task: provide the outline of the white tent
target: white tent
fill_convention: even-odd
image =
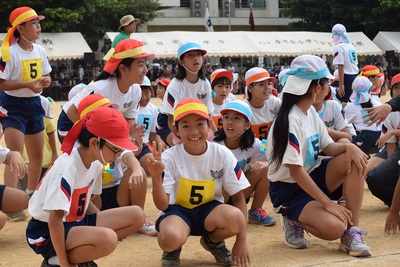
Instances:
[[[187,40],[191,40],[199,42],[208,52],[206,57],[248,57],[271,56],[297,56],[303,54],[326,55],[331,56],[333,51],[332,34],[329,32],[254,32],[237,31],[225,32],[201,32],[176,31],[172,32],[158,32],[132,33],[131,38],[141,40],[144,44],[144,51],[155,54],[157,58],[172,58],[176,57],[176,52],[180,42]],[[382,55],[382,50],[377,47],[363,32],[350,32],[349,38],[356,49],[359,56],[372,55]],[[107,32],[104,37],[112,41],[118,33],[116,32]]]
[[[377,45],[383,52],[389,51],[393,51],[396,53],[400,53],[400,32],[379,32],[375,37],[372,42]]]
[[[36,40],[36,43],[44,47],[47,53],[49,60],[81,59],[85,58],[84,57],[84,53],[88,53],[92,52],[92,51],[80,32],[66,32],[62,33],[41,33],[41,36],[39,40]],[[4,33],[0,33],[0,41],[1,43],[6,34]]]

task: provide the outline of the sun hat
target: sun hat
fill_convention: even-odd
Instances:
[[[222,116],[228,111],[234,111],[239,113],[243,115],[249,121],[250,121],[252,117],[252,113],[250,107],[246,102],[239,100],[234,100],[225,105],[225,106],[220,112]]]
[[[111,48],[104,57],[103,59],[107,61],[103,69],[105,71],[109,73],[115,72],[121,61],[126,58],[145,58],[149,60],[154,59],[154,54],[143,52],[143,44],[141,41],[133,39],[124,39],[117,43],[116,48]]]
[[[291,69],[284,69],[280,71],[278,77],[278,78],[279,83],[282,79],[282,77]]]
[[[78,105],[77,110],[78,115],[80,119],[89,112],[97,108],[105,106],[114,108],[118,110],[118,105],[116,104],[111,103],[108,98],[104,97],[103,95],[97,94],[90,94],[81,100]]]
[[[369,90],[371,89],[372,85],[368,78],[363,76],[359,76],[353,81],[352,86],[353,91],[350,97],[350,101],[354,103],[355,105],[359,105],[361,103],[369,102],[368,101],[371,97]]]
[[[197,50],[201,52],[203,56],[206,55],[207,51],[201,47],[202,46],[198,43],[193,41],[189,41],[181,43],[180,43],[178,48],[177,55],[178,59],[181,59],[181,56],[187,52],[195,50]]]
[[[390,89],[392,89],[395,84],[400,83],[400,73],[394,76],[393,77],[391,81],[391,84]]]
[[[206,119],[210,119],[210,118],[207,107],[203,102],[198,99],[192,98],[186,98],[178,103],[174,111],[173,118],[174,116],[174,122],[178,121],[184,117],[191,114],[195,114],[200,116]]]
[[[12,45],[13,41],[13,36],[17,26],[25,22],[38,18],[40,20],[42,20],[46,17],[42,15],[37,15],[37,13],[31,8],[26,6],[22,6],[22,7],[17,8],[12,11],[9,17],[9,21],[12,26],[12,27],[7,29],[7,32],[1,45],[1,49],[2,59],[5,62],[11,61],[10,60],[9,46]]]
[[[92,110],[85,115],[73,126],[64,139],[61,148],[62,151],[69,154],[72,150],[75,142],[78,138],[84,126],[86,126],[87,130],[96,136],[107,141],[113,145],[122,149],[131,150],[137,150],[137,146],[131,142],[129,135],[130,125],[119,111],[108,107],[101,107]]]
[[[312,55],[302,55],[297,57],[292,61],[290,70],[283,76],[280,83],[284,86],[282,92],[297,95],[304,95],[307,91],[312,81],[313,80],[317,80],[322,78],[333,79],[335,78],[329,71],[326,64],[320,57]]]
[[[143,81],[140,85],[140,87],[151,87],[151,83],[150,79],[146,76],[145,75]]]
[[[168,87],[169,83],[170,85],[171,80],[167,78],[163,78],[165,79],[162,79],[158,82],[161,84],[166,87]]]
[[[123,16],[120,20],[120,25],[118,29],[118,31],[120,31],[122,27],[126,26],[132,23],[133,22],[137,23],[136,24],[140,23],[140,19],[134,18],[134,16],[132,15],[127,15]]]
[[[254,67],[250,69],[245,73],[245,78],[246,86],[247,86],[255,82],[258,82],[263,81],[268,79],[269,80],[275,81],[276,79],[275,77],[271,77],[268,71],[263,68],[258,67]]]
[[[341,24],[337,24],[332,27],[332,36],[334,44],[343,43],[350,43],[349,38],[347,34],[345,26]]]
[[[234,77],[233,73],[227,70],[223,69],[218,69],[211,73],[210,78],[211,84],[215,79],[222,78],[226,78],[230,80],[230,84],[231,82],[232,84]]]
[[[374,65],[367,65],[365,66],[364,66],[360,74],[361,75],[366,77],[373,76],[383,76],[384,74],[380,72],[379,68]]]

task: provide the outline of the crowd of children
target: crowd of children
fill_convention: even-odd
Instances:
[[[225,69],[213,70],[208,81],[203,72],[203,61],[207,51],[194,41],[182,42],[177,49],[178,67],[176,78],[158,80],[156,95],[163,100],[160,109],[151,103],[152,85],[147,76],[146,60],[155,56],[144,51],[142,42],[129,38],[121,40],[106,54],[103,72],[91,83],[81,86],[63,107],[57,123],[57,131],[63,154],[59,156],[55,147],[55,130],[49,101],[39,93],[50,84],[50,68],[45,51],[33,42],[40,37],[40,20],[45,19],[29,7],[19,7],[10,14],[10,28],[1,46],[3,67],[0,72],[1,118],[6,147],[0,149],[0,160],[6,164],[4,176],[5,185],[0,185],[0,230],[7,219],[25,220],[28,216],[23,212],[26,208],[31,216],[26,229],[26,241],[34,252],[43,256],[42,266],[97,266],[94,261],[113,252],[120,240],[135,232],[157,237],[162,266],[179,266],[182,249],[189,236],[200,236],[200,245],[212,254],[219,265],[250,266],[251,260],[247,240],[247,222],[269,227],[276,224],[275,217],[267,213],[266,209],[279,214],[284,233],[283,242],[291,248],[302,249],[309,246],[303,231],[325,240],[340,239],[339,249],[355,257],[371,256],[371,249],[362,238],[367,233],[359,228],[365,179],[371,192],[391,208],[385,226],[385,233],[394,233],[400,226],[400,185],[398,181],[400,153],[396,144],[400,135],[398,114],[393,112],[381,127],[374,116],[381,103],[376,95],[382,92],[381,73],[377,67],[367,64],[359,74],[356,51],[348,39],[345,27],[339,23],[331,29],[335,46],[333,64],[337,66],[337,88],[330,85],[335,79],[322,59],[316,56],[304,55],[296,57],[288,68],[273,77],[263,68],[253,66],[245,74],[245,99],[236,100],[237,74]],[[148,222],[144,211],[148,176],[151,176],[153,201],[159,212],[155,224]],[[400,75],[394,76],[389,88],[393,98],[399,93]],[[25,192],[17,188],[17,178],[28,175]],[[232,249],[227,247],[225,239],[235,237]],[[28,164],[21,157],[25,145]],[[282,87],[281,96],[275,89],[278,85]],[[268,193],[273,207],[268,207]]]

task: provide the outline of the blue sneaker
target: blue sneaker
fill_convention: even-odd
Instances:
[[[265,226],[271,226],[275,224],[276,224],[276,220],[274,217],[267,215],[266,211],[264,209],[260,208],[256,208],[252,210],[249,210],[249,215],[248,217],[249,223],[258,224]]]

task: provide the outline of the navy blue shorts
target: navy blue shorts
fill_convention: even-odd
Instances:
[[[157,123],[156,132],[166,144],[170,146],[174,144],[168,144],[166,140],[171,131],[168,126],[168,115],[166,114],[159,113],[157,119]]]
[[[351,75],[345,74],[344,75],[344,83],[345,95],[342,97],[340,97],[336,89],[336,98],[341,102],[345,102],[345,103],[349,102],[349,99],[353,91],[352,88],[352,84],[354,80],[357,76],[358,74]]]
[[[381,134],[381,131],[377,131],[363,130],[360,134],[358,131],[356,136],[352,136],[352,142],[361,149],[364,153],[369,154],[371,154],[379,152],[379,148],[376,146],[376,142],[379,138]]]
[[[2,124],[3,130],[9,127],[15,128],[25,134],[31,135],[36,134],[44,130],[44,121],[43,123],[44,113],[45,113],[41,103],[41,100],[39,96],[26,98],[10,96],[5,93],[2,97],[1,103],[3,108],[7,111],[7,117],[0,117],[1,122]]]
[[[314,201],[315,199],[309,195],[296,183],[289,183],[283,182],[277,181],[279,182],[271,182],[270,185],[269,194],[275,210],[279,213],[282,213],[283,216],[287,216],[291,220],[298,221],[299,216],[303,209],[310,201]],[[342,185],[337,188],[333,193],[329,193],[326,183],[326,173],[327,165],[330,159],[331,158],[327,158],[322,160],[321,165],[315,169],[309,174],[312,179],[317,185],[330,199],[334,200],[338,200],[342,195]]]
[[[214,200],[199,206],[193,209],[188,209],[178,205],[169,205],[167,209],[165,210],[163,215],[158,218],[155,224],[156,230],[159,231],[159,226],[162,220],[171,215],[176,215],[183,219],[190,228],[190,235],[195,236],[203,236],[209,233],[205,228],[204,224],[205,220],[211,211],[217,206],[222,204],[221,202]]]
[[[386,160],[388,158],[387,151],[387,147],[385,146],[382,150],[375,154],[374,157],[376,157]]]
[[[4,185],[0,185],[0,212],[2,209],[2,204],[3,196],[6,186]]]
[[[68,117],[66,113],[62,110],[59,116],[57,123],[57,130],[58,138],[61,144],[62,144],[63,140],[65,136],[68,132],[73,126],[74,124]]]
[[[146,143],[142,143],[142,149],[141,153],[136,157],[139,161],[144,155],[151,153],[152,153],[149,149],[148,145]]]
[[[119,207],[119,205],[117,199],[117,193],[119,185],[114,186],[109,188],[103,188],[102,190],[101,197],[102,203],[101,210],[105,210]]]
[[[57,255],[56,253],[51,240],[50,232],[48,227],[48,223],[36,220],[33,217],[28,223],[26,231],[26,235],[27,241],[30,247],[34,250],[36,254],[41,254],[45,258],[49,258]],[[64,222],[64,237],[66,241],[66,239],[71,228],[77,226],[96,226],[97,216],[96,212],[93,214],[88,214],[81,220],[77,222]]]

